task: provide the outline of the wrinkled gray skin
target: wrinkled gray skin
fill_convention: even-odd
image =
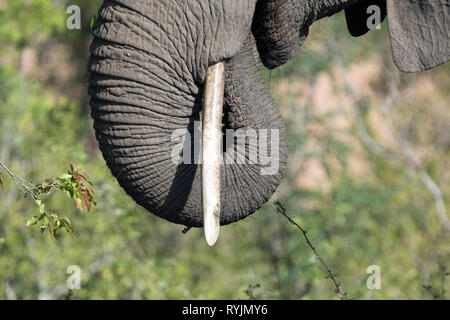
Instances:
[[[199,120],[205,75],[208,67],[220,61],[226,61],[226,74],[223,128],[279,129],[280,162],[277,174],[265,176],[260,174],[260,163],[243,165],[223,165],[221,169],[221,224],[228,224],[244,218],[258,209],[270,198],[279,184],[287,162],[287,137],[280,115],[257,69],[257,52],[266,68],[275,68],[287,61],[295,55],[308,33],[308,28],[314,21],[347,9],[347,20],[364,18],[364,12],[360,15],[353,13],[350,6],[362,1],[355,0],[211,0],[118,0],[104,2],[98,14],[88,69],[91,73],[89,88],[94,126],[101,150],[108,166],[120,184],[135,201],[153,213],[169,221],[188,226],[201,227],[203,220],[202,210],[200,166],[195,164],[174,164],[171,157],[172,151],[179,141],[171,141],[172,132],[177,129],[188,129],[193,138],[193,122]],[[449,59],[448,0],[402,1],[387,0],[393,16],[392,22],[388,12],[395,61],[403,71],[417,71],[430,68]],[[395,7],[396,2],[407,2],[400,5]]]

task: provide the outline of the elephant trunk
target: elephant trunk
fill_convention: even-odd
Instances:
[[[225,61],[226,69],[223,128],[224,134],[223,163],[220,167],[221,177],[221,204],[220,225],[229,224],[245,217],[259,209],[271,196],[279,184],[287,161],[287,139],[280,115],[259,73],[255,59],[255,52],[250,30],[255,1],[230,1],[227,7],[217,6],[209,1],[186,2],[184,6],[175,2],[116,0],[104,2],[95,27],[88,68],[91,73],[89,87],[91,110],[97,139],[106,162],[119,183],[134,200],[151,212],[169,221],[188,226],[201,227],[203,223],[200,159],[198,145],[202,138],[198,136],[202,105],[204,81],[207,68],[220,61]]]
[[[262,0],[257,3],[252,27],[252,31],[256,40],[258,50],[263,63],[268,69],[273,69],[285,63],[295,56],[308,35],[310,25],[315,21],[334,14],[356,3],[365,0]]]

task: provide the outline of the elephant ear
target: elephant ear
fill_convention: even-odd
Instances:
[[[367,33],[370,29],[368,21],[372,23],[374,22],[369,19],[376,13],[372,10],[372,6],[377,6],[379,10],[377,14],[379,14],[379,23],[383,22],[386,16],[386,0],[365,0],[355,4],[346,8],[345,13],[347,25],[349,31],[352,36],[357,37],[361,36]]]
[[[387,0],[387,6],[389,29],[395,65],[402,71],[409,72],[415,72],[430,69],[449,60],[450,58],[450,5],[449,0]]]

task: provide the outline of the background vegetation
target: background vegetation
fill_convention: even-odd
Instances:
[[[89,114],[86,65],[91,38],[89,24],[102,1],[13,0],[0,2],[0,160],[25,179],[36,182],[65,173],[70,162],[83,170],[94,184],[97,205],[88,213],[77,210],[70,199],[57,192],[45,197],[46,205],[71,218],[74,228],[74,239],[63,233],[56,242],[36,228],[26,226],[27,220],[38,213],[32,199],[25,199],[4,172],[4,191],[0,193],[0,299],[185,299],[245,299],[252,297],[267,299],[321,299],[336,298],[333,285],[298,230],[279,214],[272,202],[244,221],[222,228],[220,240],[213,248],[207,247],[200,229],[182,233],[183,228],[155,217],[136,205],[121,189],[111,175],[98,151]],[[450,89],[448,64],[417,75],[402,74],[393,66],[386,24],[362,38],[354,39],[347,32],[343,14],[317,22],[311,30],[310,37],[297,58],[278,70],[263,73],[287,124],[290,143],[290,160],[285,179],[273,199],[282,202],[289,215],[305,229],[322,257],[333,270],[350,298],[357,299],[448,299],[450,259],[449,225],[445,202],[450,202],[450,113],[448,107]],[[68,4],[78,4],[82,9],[82,29],[70,31],[65,26]],[[82,271],[81,289],[69,294],[65,287],[69,265],[79,265]],[[368,290],[366,267],[380,265],[382,290]]]

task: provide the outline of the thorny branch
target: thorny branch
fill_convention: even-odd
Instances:
[[[316,249],[309,239],[307,235],[307,231],[304,229],[289,216],[287,215],[285,207],[278,201],[274,202],[278,213],[285,217],[290,223],[300,230],[309,247],[311,248],[316,258],[323,266],[327,274],[327,278],[331,279],[333,283],[335,288],[335,292],[338,297],[342,299],[348,299],[347,293],[342,289],[341,284],[338,280],[336,275],[331,269],[322,257],[321,257]]]

